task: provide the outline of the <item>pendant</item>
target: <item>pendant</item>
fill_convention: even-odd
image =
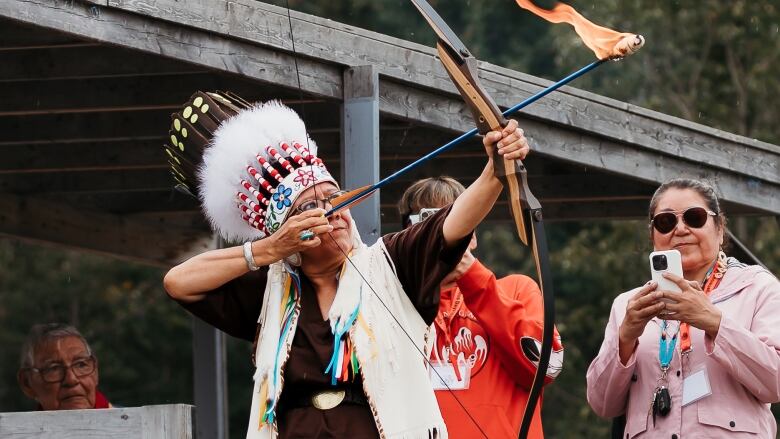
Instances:
[[[665,386],[661,386],[654,391],[652,406],[653,426],[655,427],[656,416],[659,415],[663,417],[667,416],[671,410],[671,398],[668,390]]]
[[[657,399],[658,405],[658,413],[662,416],[666,416],[670,413],[671,407],[671,399],[669,391],[666,387],[662,387],[659,391]]]

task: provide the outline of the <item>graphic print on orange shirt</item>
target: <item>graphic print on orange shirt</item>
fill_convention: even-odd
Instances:
[[[462,308],[462,295],[458,294],[449,312],[440,313],[435,319],[436,333],[434,345],[433,360],[437,360],[443,363],[456,364],[468,364],[471,371],[471,378],[475,377],[482,369],[488,358],[490,347],[490,338],[471,312]]]

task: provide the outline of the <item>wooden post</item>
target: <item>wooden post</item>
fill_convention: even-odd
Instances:
[[[193,337],[194,400],[196,408],[196,438],[201,439],[225,439],[229,437],[228,430],[228,409],[225,338],[224,333],[194,316],[192,317]],[[214,248],[223,248],[224,244],[221,239],[215,239]]]
[[[344,98],[342,116],[342,141],[341,150],[342,174],[341,178],[342,186],[348,190],[377,182],[379,178],[379,85],[378,73],[372,65],[348,68],[344,73]],[[380,237],[381,229],[379,193],[377,193],[351,209],[351,213],[355,221],[363,241],[367,244],[372,244]]]

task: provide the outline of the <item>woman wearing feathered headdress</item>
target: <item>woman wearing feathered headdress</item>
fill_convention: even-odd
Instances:
[[[255,341],[254,357],[256,369],[247,438],[272,437],[447,437],[426,369],[428,327],[437,313],[440,280],[455,267],[469,243],[472,232],[496,202],[502,186],[493,174],[490,160],[479,178],[452,204],[421,224],[384,237],[370,247],[362,243],[348,209],[324,217],[333,197],[340,194],[339,186],[317,155],[316,145],[307,135],[304,124],[292,110],[275,101],[253,106],[230,94],[196,93],[182,111],[173,115],[170,144],[166,146],[178,185],[198,196],[213,227],[228,241],[245,242],[241,246],[209,251],[192,258],[170,270],[164,280],[167,293],[195,315],[231,335]],[[523,159],[530,149],[522,132],[513,120],[504,131],[489,133],[484,140],[486,147],[497,147],[508,159]]]

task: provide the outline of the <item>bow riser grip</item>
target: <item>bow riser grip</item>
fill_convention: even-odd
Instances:
[[[533,244],[532,229],[532,223],[541,220],[541,205],[531,192],[528,185],[526,168],[520,160],[507,160],[498,154],[497,147],[492,150],[492,156],[495,175],[508,190],[508,202],[512,215],[515,220],[517,235],[524,244],[529,246]],[[531,216],[532,212],[538,212],[538,219]]]

